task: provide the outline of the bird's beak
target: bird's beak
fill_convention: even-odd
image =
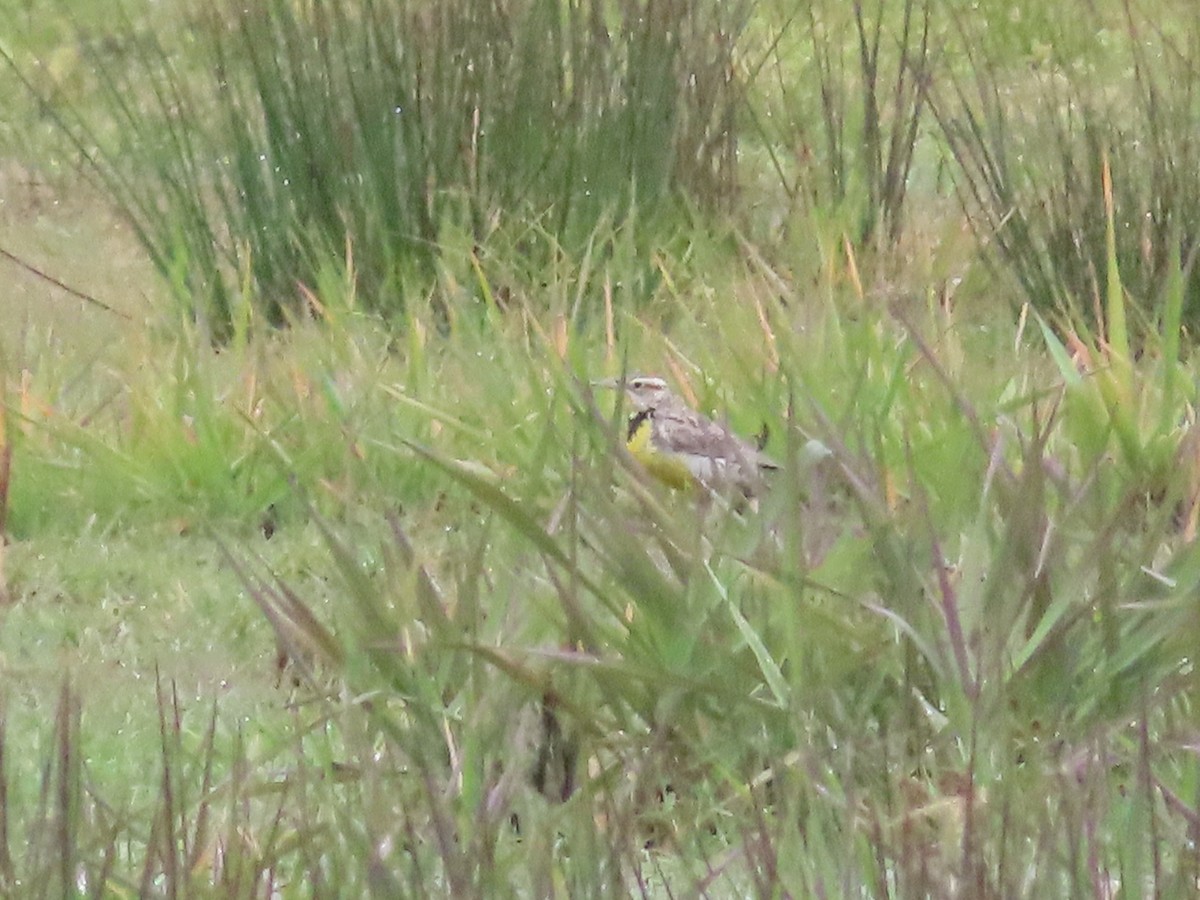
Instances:
[[[617,377],[610,377],[591,381],[590,384],[594,387],[609,389],[619,389],[624,387],[625,382],[623,378]]]

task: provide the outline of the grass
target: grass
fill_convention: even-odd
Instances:
[[[1199,876],[1195,740],[1196,448],[1187,310],[1187,247],[1167,255],[1150,317],[1121,242],[1121,170],[1102,168],[1089,252],[1101,261],[1094,315],[1040,312],[988,276],[998,260],[974,240],[930,170],[938,140],[915,84],[963,62],[945,50],[949,26],[917,2],[888,10],[921,27],[900,44],[879,6],[786,29],[780,10],[762,3],[743,23],[760,72],[812,64],[823,87],[812,96],[749,79],[738,141],[756,167],[732,213],[657,232],[653,221],[601,208],[571,237],[535,213],[480,235],[471,219],[441,221],[425,279],[393,287],[405,303],[382,310],[355,241],[305,252],[283,330],[252,266],[230,265],[223,341],[194,310],[207,302],[178,270],[155,282],[128,226],[117,231],[97,196],[61,174],[36,187],[5,180],[3,247],[129,315],[110,314],[20,269],[0,306],[4,526],[0,644],[0,882],[19,896],[512,896],[1045,896],[1190,895]],[[746,435],[763,434],[782,471],[755,508],[739,509],[653,484],[621,448],[624,410],[591,380],[632,371],[664,373],[694,405]],[[846,80],[856,54],[805,58],[834,25],[869,65]],[[1028,51],[1041,24],[1013,24],[1009,61]],[[838,148],[810,169],[796,145],[808,140]],[[197,58],[153,52],[150,61],[187,68]],[[287,18],[230,25],[240,27],[301,27]],[[768,203],[772,172],[793,189]],[[49,20],[40,41],[54,47],[62,30]],[[825,118],[802,118],[825,91]]]
[[[1190,163],[1195,154],[1191,133],[1175,124],[1191,115],[1196,99],[1194,57],[1197,35],[1190,20],[1177,21],[1163,11],[1126,2],[1102,12],[1092,3],[1057,6],[1053,15],[1037,14],[1015,29],[1025,47],[1016,55],[996,45],[1013,41],[1011,32],[980,29],[981,18],[959,17],[951,44],[967,55],[972,65],[931,88],[935,116],[960,172],[958,182],[971,217],[1030,302],[1039,307],[1067,309],[1076,317],[1093,318],[1096,305],[1107,291],[1104,193],[1117,192],[1115,250],[1127,289],[1137,298],[1138,330],[1152,331],[1175,252],[1187,260],[1193,252]],[[1193,315],[1192,266],[1186,272],[1185,322]],[[1098,41],[1077,42],[1080,20],[1089,21]],[[1033,78],[1013,70],[1032,66]]]
[[[716,4],[616,14],[606,3],[513,2],[490,8],[458,1],[433,14],[422,3],[306,5],[274,0],[249,10],[187,8],[184,35],[125,17],[117,47],[75,39],[103,115],[92,116],[92,104],[63,99],[58,80],[45,85],[38,65],[4,52],[9,69],[84,167],[111,195],[160,274],[175,287],[176,300],[204,323],[215,341],[229,339],[239,303],[249,299],[274,327],[306,311],[300,285],[310,288],[349,251],[363,306],[401,322],[409,295],[420,293],[435,273],[443,245],[465,232],[472,247],[510,239],[538,267],[561,247],[578,254],[593,237],[597,218],[627,224],[645,253],[689,214],[680,192],[704,214],[728,203],[734,147],[731,56],[748,4]]]

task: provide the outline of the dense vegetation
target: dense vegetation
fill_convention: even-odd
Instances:
[[[1196,312],[1196,95],[1200,29],[1186,5],[668,0],[358,2],[132,6],[0,0],[7,19],[0,177],[0,452],[1,610],[0,883],[15,896],[501,896],[1190,896],[1200,880],[1200,769],[1196,762],[1198,454],[1189,337]],[[754,507],[669,490],[647,478],[621,446],[623,407],[591,382],[628,371],[661,372],[697,407],[766,442],[782,469]]]

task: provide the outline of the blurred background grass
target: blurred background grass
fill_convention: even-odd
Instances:
[[[1192,368],[1195,24],[1185,5],[838,3],[367,3],[133,6],[5,1],[0,233],[1,271],[3,587],[0,881],[14,894],[266,896],[301,889],[316,895],[1116,896],[1122,889],[1185,897],[1196,888],[1196,449]],[[589,388],[593,378],[636,371],[663,373],[694,405],[746,435],[762,433],[783,471],[757,510],[737,512],[658,488],[619,452],[621,408]],[[113,308],[61,290],[38,270]]]

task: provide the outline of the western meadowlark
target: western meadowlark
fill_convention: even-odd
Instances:
[[[764,472],[777,469],[778,465],[753,445],[732,433],[729,429],[694,410],[670,391],[664,379],[653,376],[633,376],[626,379],[607,379],[596,383],[599,387],[624,388],[632,411],[626,438],[628,451],[654,476],[674,488],[685,488],[696,482],[719,493],[732,488],[751,498],[761,492]]]

